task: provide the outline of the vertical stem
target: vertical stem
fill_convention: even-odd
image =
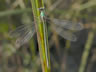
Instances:
[[[88,57],[91,47],[93,40],[94,36],[94,32],[90,31],[92,32],[89,32],[88,38],[87,42],[85,46],[85,50],[84,50],[81,60],[82,58],[79,70],[79,72],[84,72],[86,65]]]
[[[42,67],[43,72],[50,72],[50,59],[49,54],[48,41],[48,36],[47,38],[48,34],[47,36],[47,31],[46,27],[47,29],[46,25],[45,20],[41,20],[40,15],[41,12],[40,12],[39,8],[45,7],[44,6],[43,0],[31,0],[32,7],[35,21],[35,26],[37,34],[38,41],[39,47],[40,56]]]

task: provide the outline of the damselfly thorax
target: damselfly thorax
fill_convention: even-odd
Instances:
[[[45,8],[43,7],[37,9],[40,11],[40,16],[41,20],[44,20],[45,18]]]

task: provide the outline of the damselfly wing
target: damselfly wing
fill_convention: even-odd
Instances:
[[[76,41],[77,39],[76,35],[74,34],[75,33],[69,30],[79,31],[83,29],[83,25],[80,23],[74,23],[71,21],[63,20],[55,19],[51,19],[52,23],[53,25],[54,23],[54,27],[56,28],[54,28],[58,35],[59,35],[68,40],[72,41]],[[13,31],[9,34],[13,37],[16,37],[17,38],[16,43],[17,44],[22,45],[30,40],[35,33],[35,29],[34,24],[26,24],[28,25],[23,25],[19,27],[14,31]]]
[[[20,46],[27,42],[32,38],[35,33],[35,28],[33,24],[30,24],[26,25],[21,25],[20,27],[16,28],[16,30],[10,32],[10,36],[12,37],[16,37],[16,45]]]
[[[65,20],[55,19],[51,19],[52,22],[56,25],[66,29],[72,30],[79,31],[83,29],[83,24],[79,22],[79,23],[74,22]]]

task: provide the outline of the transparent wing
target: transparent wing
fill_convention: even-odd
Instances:
[[[29,26],[23,25],[20,26],[15,29],[15,30],[10,32],[9,35],[12,37],[18,37],[22,36],[25,32],[25,30],[26,32]]]
[[[54,24],[58,26],[60,26],[66,29],[72,30],[79,31],[83,29],[84,29],[83,24],[70,21],[66,20],[64,20],[53,18],[49,18],[45,16],[44,18],[47,20],[49,20],[48,23],[49,21],[50,23],[50,19],[53,23]],[[37,18],[37,17],[36,16],[36,18]]]
[[[27,32],[26,32],[24,36],[17,38],[16,43],[17,47],[18,46],[24,45],[23,44],[28,42],[32,37],[34,35],[35,31],[29,31]]]
[[[62,28],[57,26],[56,28],[55,26],[55,32],[56,30],[57,34],[66,39],[72,41],[76,41],[77,39],[76,35],[72,32],[67,30],[62,29]]]
[[[11,31],[10,34],[11,37],[16,37],[17,38],[16,42],[17,43],[15,44],[20,46],[29,41],[33,35],[34,35],[35,31],[34,25],[30,25],[32,24],[28,25],[23,25],[17,28],[16,29],[15,31]]]
[[[60,26],[63,28],[71,30],[75,30],[78,31],[83,29],[83,27],[84,29],[83,24],[79,23],[77,23],[70,21],[57,19],[51,19],[51,20],[55,25]]]
[[[57,33],[58,34],[64,38],[71,41],[76,41],[77,39],[76,35],[73,34],[73,32],[66,30],[66,29],[73,30],[82,30],[83,29],[83,25],[78,23],[79,24],[75,24],[70,21],[61,20],[57,19],[51,19],[55,25],[54,28]],[[45,19],[50,20],[50,18],[46,18],[45,16]],[[50,22],[50,21],[49,20],[49,22]],[[64,29],[64,28],[65,28],[65,29]]]

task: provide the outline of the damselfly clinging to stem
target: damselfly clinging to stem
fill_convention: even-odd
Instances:
[[[40,8],[37,10],[40,10],[40,16],[41,20],[46,19],[50,19],[52,23],[53,25],[54,23],[54,31],[56,31],[58,35],[59,35],[68,40],[72,41],[76,41],[77,39],[76,35],[74,35],[74,31],[79,31],[83,29],[83,25],[80,23],[76,23],[71,21],[56,19],[57,18],[53,19],[49,18],[46,17],[44,12],[44,8]],[[15,37],[17,38],[16,43],[17,44],[21,45],[20,46],[27,42],[32,38],[35,33],[35,28],[33,23],[35,22],[32,23],[32,24],[23,25],[19,27],[14,31],[13,30],[10,34],[10,36]]]

